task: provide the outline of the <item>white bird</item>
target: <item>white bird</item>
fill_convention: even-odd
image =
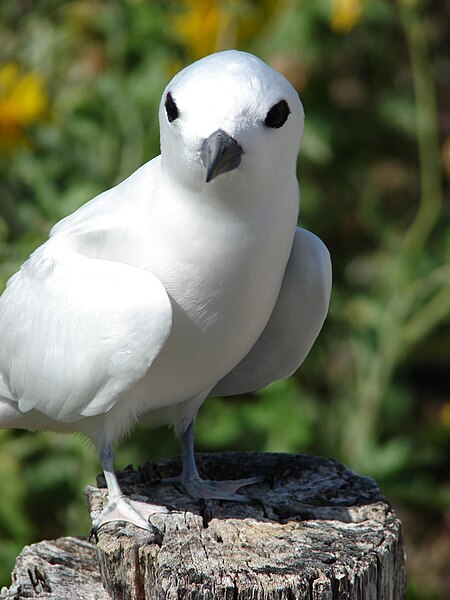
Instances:
[[[149,529],[148,516],[165,508],[131,500],[122,494],[113,469],[113,444],[141,419],[173,425],[182,445],[183,465],[181,482],[192,497],[246,500],[235,491],[257,478],[230,482],[205,481],[199,477],[193,454],[193,425],[197,411],[210,392],[221,396],[257,390],[274,380],[291,375],[304,360],[320,330],[327,312],[331,286],[331,266],[328,250],[315,235],[297,227],[299,195],[295,166],[304,124],[303,106],[290,82],[259,59],[244,52],[228,51],[210,55],[179,72],[164,90],[160,106],[161,155],[143,165],[124,182],[99,195],[53,227],[48,241],[37,249],[9,281],[0,301],[0,427],[84,433],[97,446],[108,489],[109,503],[93,524],[94,530],[107,521],[124,520]]]

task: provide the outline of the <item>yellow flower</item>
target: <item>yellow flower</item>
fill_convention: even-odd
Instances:
[[[348,33],[356,24],[361,19],[363,0],[331,0],[331,8],[330,25],[332,30],[338,33]]]
[[[190,58],[197,59],[209,54],[215,50],[218,36],[219,25],[224,17],[216,0],[183,0],[181,4],[183,8],[183,12],[179,15],[174,17],[174,28],[179,38],[183,43],[187,50]]]
[[[264,25],[276,11],[280,11],[284,5],[284,0],[178,0],[180,13],[174,16],[172,22],[174,34],[186,49],[189,59],[199,59],[213,52],[238,47],[245,47],[248,41],[258,34]]]
[[[25,140],[24,130],[28,126],[43,120],[48,104],[48,99],[43,80],[39,74],[32,71],[21,72],[18,65],[12,61],[0,65],[0,144],[10,149],[22,144]]]

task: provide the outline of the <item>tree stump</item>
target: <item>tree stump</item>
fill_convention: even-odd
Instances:
[[[97,559],[95,546],[86,539],[80,538],[67,537],[52,541],[44,541],[25,547],[17,559],[12,576],[13,583],[9,589],[3,588],[0,593],[0,600],[23,600],[27,599],[54,600],[111,600],[111,596],[103,588]]]
[[[213,479],[228,479],[261,476],[263,483],[246,488],[245,493],[254,498],[253,504],[213,501],[193,502],[182,489],[162,483],[160,479],[178,474],[181,467],[179,460],[169,459],[144,464],[136,471],[130,469],[121,473],[120,482],[125,493],[145,497],[151,502],[174,506],[173,514],[153,516],[154,533],[149,533],[129,525],[109,524],[100,529],[97,549],[104,585],[114,600],[167,599],[294,599],[401,599],[404,591],[404,551],[399,521],[372,479],[358,476],[336,461],[301,455],[246,453],[197,454],[197,464],[203,477]],[[86,494],[92,516],[96,515],[106,500],[106,491],[88,487]]]
[[[153,532],[147,532],[129,524],[109,523],[99,530],[96,550],[103,584],[109,595],[73,596],[81,599],[145,600],[182,599],[201,600],[294,600],[400,600],[404,595],[404,549],[400,522],[372,479],[359,476],[336,461],[304,455],[245,453],[197,454],[197,463],[202,477],[213,479],[232,479],[259,475],[263,481],[242,491],[253,499],[251,504],[217,501],[196,502],[187,497],[182,488],[161,482],[162,478],[174,476],[180,472],[180,460],[170,459],[145,463],[136,471],[130,467],[119,473],[119,481],[126,494],[173,507],[172,513],[152,516]],[[106,490],[88,486],[85,493],[91,514],[94,518],[106,503]],[[69,598],[63,595],[15,596],[15,598]],[[36,578],[47,582],[48,578],[42,565]],[[93,566],[82,567],[86,576]],[[103,477],[98,477],[98,485],[104,486]],[[100,594],[96,586],[91,592]]]

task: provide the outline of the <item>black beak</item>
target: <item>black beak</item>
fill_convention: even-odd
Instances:
[[[241,161],[242,149],[236,140],[231,137],[224,131],[220,129],[211,134],[208,138],[203,141],[200,152],[201,160],[207,171],[206,178],[206,182],[209,182],[220,174],[233,170],[238,167]]]

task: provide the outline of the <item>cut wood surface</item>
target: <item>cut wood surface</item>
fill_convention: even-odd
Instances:
[[[304,455],[249,453],[197,454],[197,462],[202,476],[211,479],[232,479],[259,475],[263,482],[248,487],[242,492],[254,499],[251,504],[216,501],[195,502],[186,495],[181,487],[162,483],[161,479],[179,474],[181,461],[172,458],[146,463],[136,471],[130,468],[119,473],[119,480],[125,493],[146,498],[151,502],[173,507],[172,513],[152,516],[153,532],[147,532],[125,523],[110,523],[100,528],[96,548],[102,580],[109,596],[99,587],[99,577],[93,557],[93,545],[85,541],[64,538],[55,542],[43,542],[54,555],[53,562],[27,562],[25,553],[42,545],[27,547],[17,561],[14,584],[24,585],[31,594],[4,595],[5,598],[64,598],[131,600],[187,599],[274,600],[282,599],[329,600],[400,600],[404,595],[404,549],[400,522],[372,479],[359,476],[336,461]],[[54,568],[67,566],[70,573],[61,577],[71,589],[81,589],[88,578],[92,580],[91,595],[56,595],[47,588],[57,589]],[[94,518],[106,502],[106,490],[88,486],[85,491],[91,514]],[[86,559],[60,561],[65,552],[70,553],[70,544],[77,555],[82,547]]]

